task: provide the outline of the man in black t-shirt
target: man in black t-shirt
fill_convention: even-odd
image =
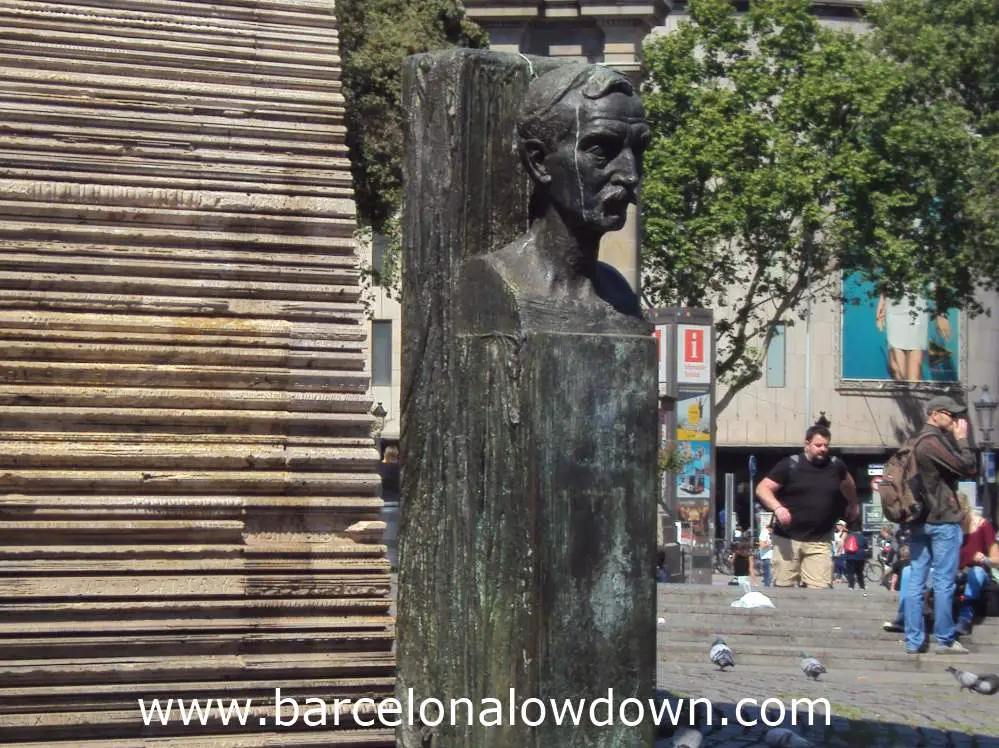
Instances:
[[[775,586],[793,586],[800,582],[809,587],[830,587],[832,583],[832,563],[831,536],[836,519],[844,514],[849,522],[855,521],[859,515],[859,506],[855,483],[843,461],[828,454],[831,433],[827,427],[815,424],[806,431],[804,451],[781,460],[757,486],[756,495],[765,507],[773,512],[776,521],[773,536]]]

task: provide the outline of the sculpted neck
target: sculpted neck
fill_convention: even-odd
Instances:
[[[535,247],[539,258],[546,267],[546,273],[552,286],[576,287],[595,278],[601,234],[574,232],[559,213],[550,205],[544,215],[534,220],[530,229],[535,241]]]

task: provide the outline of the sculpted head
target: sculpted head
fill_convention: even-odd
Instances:
[[[642,167],[642,156],[651,136],[641,103],[629,79],[607,67],[585,64],[572,64],[559,67],[531,82],[517,119],[517,138],[522,160],[536,186],[532,210],[533,218],[552,206],[574,232],[600,235],[624,227],[628,203],[636,202]]]

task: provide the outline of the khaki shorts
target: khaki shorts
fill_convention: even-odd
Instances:
[[[830,541],[799,541],[775,535],[772,539],[773,547],[774,585],[780,587],[796,585],[799,580],[809,587],[829,588],[832,584],[832,557]]]

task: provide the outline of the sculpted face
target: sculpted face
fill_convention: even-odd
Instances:
[[[622,228],[626,220],[628,204],[637,202],[637,189],[642,173],[642,156],[648,145],[651,132],[645,120],[642,105],[637,96],[615,91],[593,100],[577,94],[567,97],[561,104],[561,115],[572,119],[571,127],[545,156],[543,166],[549,178],[548,196],[552,204],[575,230],[601,234]]]

